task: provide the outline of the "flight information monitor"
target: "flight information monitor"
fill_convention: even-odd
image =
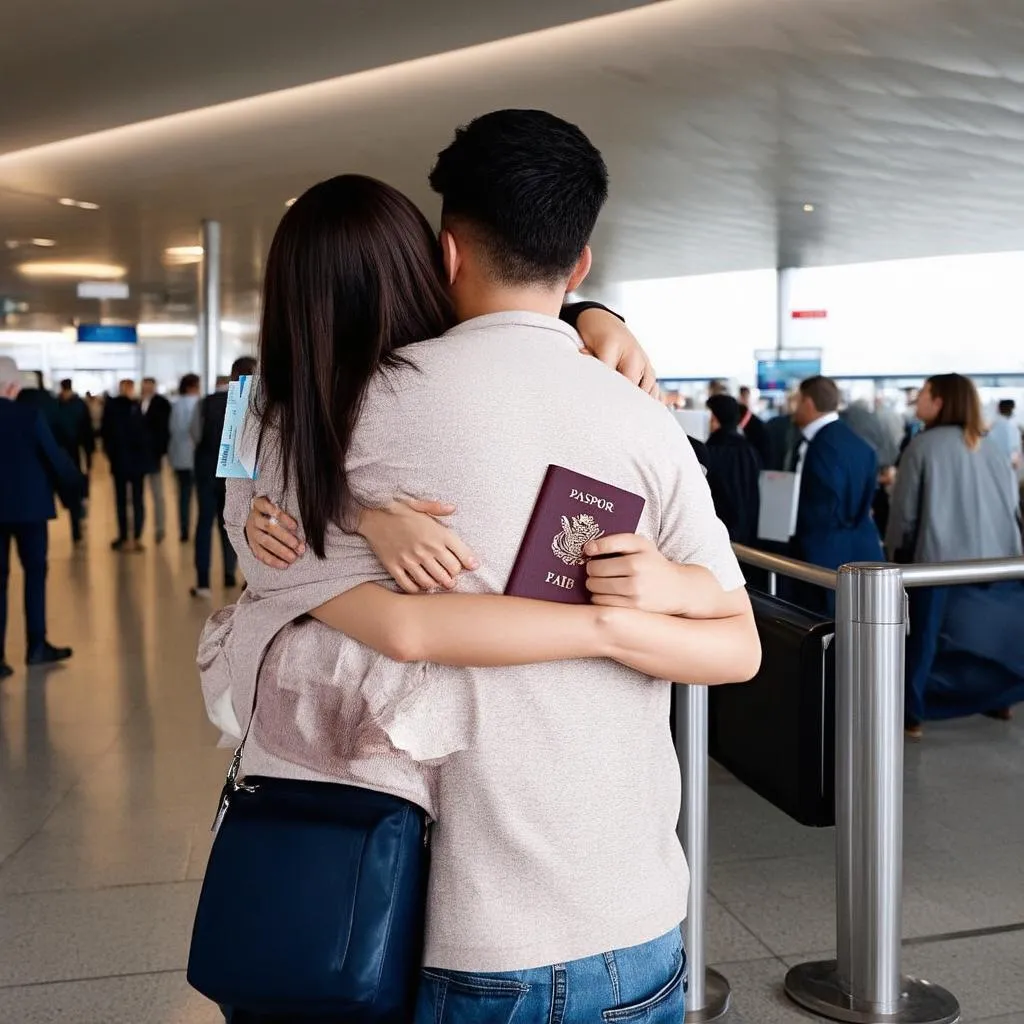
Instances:
[[[805,379],[821,374],[821,355],[815,357],[758,359],[757,364],[757,387],[762,392],[772,392],[789,391]]]

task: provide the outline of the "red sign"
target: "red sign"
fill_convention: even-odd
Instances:
[[[801,319],[823,319],[827,318],[827,310],[794,310],[791,314],[792,319],[798,320]]]

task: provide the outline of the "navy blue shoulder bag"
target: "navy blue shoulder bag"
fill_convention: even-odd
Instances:
[[[355,1024],[404,1024],[412,1019],[422,954],[429,855],[427,818],[424,810],[399,797],[347,785],[255,776],[237,780],[245,738],[232,760],[214,827],[216,835],[197,910],[187,970],[188,983],[221,1006],[268,1016],[337,1018]]]

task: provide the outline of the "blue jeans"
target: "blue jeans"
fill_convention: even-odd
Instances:
[[[686,960],[678,928],[663,937],[641,945],[549,967],[500,973],[470,973],[427,968],[423,972],[414,1024],[610,1024],[681,1024],[684,1018],[686,982]]]

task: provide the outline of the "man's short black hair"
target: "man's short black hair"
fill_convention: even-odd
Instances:
[[[61,380],[60,385],[61,390],[67,392],[71,391],[73,388],[73,384],[72,379],[68,378]]]
[[[236,359],[233,363],[231,369],[231,380],[236,381],[242,376],[251,376],[255,374],[257,366],[256,358],[244,356]]]
[[[806,397],[810,398],[818,412],[826,414],[838,411],[841,399],[841,395],[838,385],[830,378],[818,375],[804,380],[800,385],[800,391]]]
[[[553,284],[568,276],[588,243],[608,191],[608,172],[601,154],[578,127],[547,112],[535,110],[500,110],[482,116],[457,130],[454,141],[440,153],[430,177],[431,188],[442,197],[444,221],[464,224],[481,246],[495,277],[505,285]]]
[[[998,410],[1000,415],[1008,418],[1013,416],[1016,408],[1016,402],[1012,399],[1006,399],[1000,401],[998,405]]]

